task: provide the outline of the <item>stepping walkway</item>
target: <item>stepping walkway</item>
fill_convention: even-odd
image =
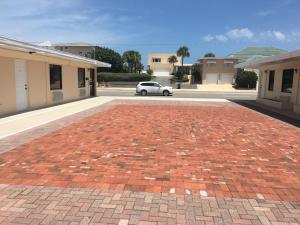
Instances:
[[[55,188],[40,186],[24,186],[0,185],[0,224],[10,225],[25,224],[66,224],[78,225],[85,224],[94,225],[98,224],[135,225],[169,225],[173,224],[228,225],[238,224],[243,225],[300,225],[300,202],[271,201],[250,199],[204,197],[199,195],[181,195],[165,193],[152,193],[124,191],[102,190],[70,188]]]

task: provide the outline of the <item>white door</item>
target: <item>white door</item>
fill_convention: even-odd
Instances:
[[[221,76],[221,80],[222,84],[232,84],[233,82],[233,75],[231,74],[222,74]]]
[[[207,74],[206,77],[206,83],[209,84],[217,84],[218,82],[218,74]]]
[[[27,77],[26,62],[23,60],[15,60],[15,71],[16,91],[16,107],[17,111],[22,111],[27,109],[28,105],[28,93],[27,88],[28,90],[27,83]]]
[[[155,69],[153,75],[156,76],[170,76],[170,73],[168,69],[163,70],[165,69],[157,69],[156,71]]]

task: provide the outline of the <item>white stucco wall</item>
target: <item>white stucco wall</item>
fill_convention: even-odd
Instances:
[[[270,65],[261,67],[260,70],[260,78],[259,89],[260,94],[259,97],[262,98],[277,100],[279,101],[282,97],[282,96],[286,97],[290,97],[292,103],[296,105],[299,104],[299,83],[300,65],[300,61],[292,61],[294,62],[283,63]],[[286,93],[281,91],[282,83],[282,79],[283,71],[287,69],[293,69],[295,70],[294,74],[293,81],[292,93]],[[276,71],[275,72],[274,83],[274,87],[273,91],[268,90],[269,80],[269,71],[271,71],[272,70]]]

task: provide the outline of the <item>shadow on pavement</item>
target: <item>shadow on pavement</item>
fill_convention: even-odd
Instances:
[[[258,105],[257,105],[255,100],[228,100],[230,101],[237,104],[250,109],[254,110],[258,112],[274,118],[282,121],[297,127],[300,128],[300,117],[299,119],[293,118],[283,114],[264,108]]]

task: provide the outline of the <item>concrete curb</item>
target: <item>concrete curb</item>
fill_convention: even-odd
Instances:
[[[220,93],[257,93],[257,90],[209,90],[191,89],[174,89],[175,92],[202,92],[209,93],[209,92],[213,93],[217,92]],[[131,91],[135,91],[135,88],[98,88],[97,91]]]

